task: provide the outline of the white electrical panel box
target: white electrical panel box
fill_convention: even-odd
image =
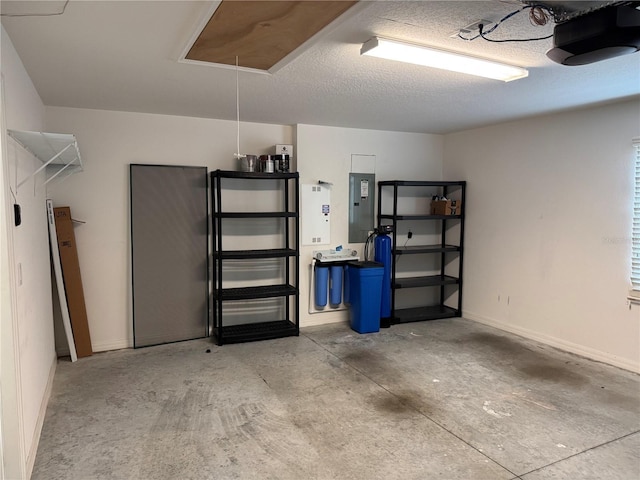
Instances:
[[[330,220],[331,216],[330,195],[330,189],[322,185],[303,185],[301,187],[301,229],[302,245],[321,245],[330,243]]]

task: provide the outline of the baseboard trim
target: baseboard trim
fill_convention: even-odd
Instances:
[[[104,352],[106,351],[117,350],[128,348],[133,348],[133,345],[130,344],[128,340],[124,340],[120,341],[99,343],[92,343],[92,349],[93,353]],[[68,349],[64,348],[60,348],[56,350],[57,357],[68,357],[70,354]]]
[[[330,324],[347,322],[348,321],[346,317],[342,315],[325,315],[319,314],[317,315],[312,315],[301,322],[300,326],[301,328],[305,327],[325,325]]]
[[[95,353],[128,348],[132,348],[133,347],[128,340],[123,340],[119,341],[111,342],[96,343],[92,343],[92,351]],[[56,349],[57,356],[62,357],[69,356],[69,350],[64,348]]]
[[[47,383],[40,407],[34,433],[28,455],[26,468],[27,474],[26,478],[30,478],[32,473],[35,462],[37,452],[40,438],[46,414],[47,407],[51,396],[57,363],[57,355],[54,355],[52,361],[49,372]]]
[[[129,348],[133,348],[133,345],[127,340],[121,340],[121,341],[94,343],[92,346],[93,352],[101,352]]]
[[[504,323],[488,317],[465,310],[462,316],[467,319],[525,337],[565,351],[579,355],[589,359],[601,362],[636,373],[640,373],[640,364],[629,360],[594,349],[570,342],[525,328]]]

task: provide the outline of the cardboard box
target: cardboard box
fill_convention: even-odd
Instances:
[[[85,304],[83,289],[74,231],[69,207],[56,207],[54,211],[55,223],[59,248],[59,252],[71,324],[78,358],[86,357],[92,355],[92,347]]]
[[[431,215],[461,215],[461,202],[456,200],[439,200],[437,201],[431,201]]]

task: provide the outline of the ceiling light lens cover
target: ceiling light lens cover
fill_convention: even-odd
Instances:
[[[492,61],[437,49],[429,47],[392,40],[379,37],[374,37],[362,45],[361,54],[419,65],[490,78],[507,82],[528,76],[528,71],[523,68],[500,63]]]

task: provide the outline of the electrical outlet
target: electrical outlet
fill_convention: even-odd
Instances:
[[[407,236],[408,239],[411,239],[413,235],[413,232],[410,230],[409,229]]]

